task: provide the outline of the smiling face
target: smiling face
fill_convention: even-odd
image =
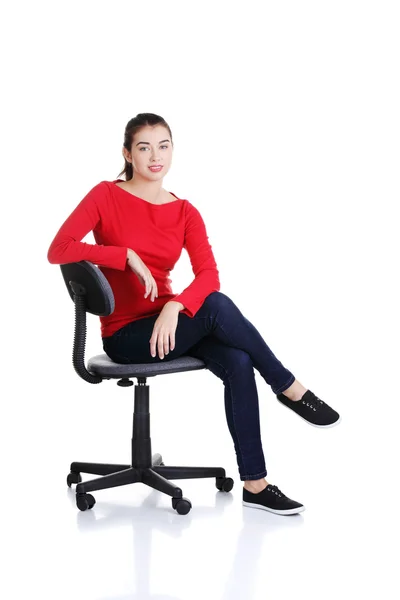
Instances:
[[[135,180],[142,179],[154,181],[164,178],[171,165],[173,148],[168,130],[162,125],[146,126],[140,129],[134,136],[130,154],[124,147],[123,152],[126,160],[132,163],[134,171],[134,176]],[[162,165],[162,168],[157,171],[153,171],[148,167]]]

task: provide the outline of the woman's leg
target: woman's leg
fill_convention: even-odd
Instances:
[[[203,328],[220,341],[234,348],[243,350],[249,355],[254,366],[276,394],[283,392],[295,382],[295,376],[278,360],[255,327],[241,312],[231,299],[221,292],[213,292],[206,299],[194,318],[204,322]]]
[[[261,440],[260,428],[258,395],[252,361],[250,357],[245,351],[228,346],[211,336],[207,336],[189,350],[187,354],[203,360],[209,370],[223,381],[226,419],[233,440],[240,477],[242,481],[251,482],[255,480],[262,480],[267,474]],[[260,488],[264,487],[268,484],[266,481]]]
[[[192,319],[183,313],[179,314],[177,328],[175,334],[175,348],[166,355],[163,360],[171,360],[187,353],[189,349],[205,337],[209,335],[226,345],[246,352],[250,357],[254,366],[276,394],[283,392],[295,382],[295,376],[284,367],[270,349],[258,331],[242,313],[230,298],[221,292],[212,292],[205,299],[202,305]],[[103,338],[103,349],[116,362],[128,363],[157,362],[161,360],[158,355],[152,357],[150,353],[150,340],[155,322],[158,315],[153,316],[133,321],[122,328],[109,338]]]
[[[266,474],[265,464],[260,436],[258,397],[254,376],[253,366],[257,369],[276,394],[290,387],[296,379],[277,359],[254,326],[245,318],[229,297],[220,292],[213,292],[208,296],[195,316],[191,318],[183,313],[179,315],[175,339],[175,347],[163,360],[171,360],[183,355],[198,356],[204,360],[210,370],[223,380],[225,388],[225,407],[228,425],[234,443],[241,479],[247,481],[262,479]],[[134,321],[126,325],[109,338],[103,338],[103,348],[113,361],[124,363],[148,363],[160,361],[159,355],[152,357],[150,353],[150,339],[158,314]]]

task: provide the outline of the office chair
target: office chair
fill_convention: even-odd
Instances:
[[[184,356],[161,363],[127,364],[114,363],[105,353],[89,358],[87,370],[85,366],[86,321],[86,312],[99,316],[106,316],[113,313],[115,305],[113,292],[108,281],[100,269],[87,260],[78,262],[59,265],[69,293],[75,305],[75,328],[73,350],[73,366],[78,375],[87,382],[93,384],[101,383],[105,379],[117,379],[117,385],[124,387],[134,385],[130,378],[137,378],[138,382],[135,386],[131,464],[105,464],[81,462],[72,462],[67,479],[67,485],[76,484],[76,505],[82,511],[93,508],[96,499],[88,492],[141,482],[172,497],[172,507],[180,514],[187,514],[192,506],[189,499],[182,497],[182,490],[168,481],[168,479],[182,479],[216,477],[216,486],[219,491],[229,492],[233,487],[233,479],[225,476],[225,469],[214,467],[164,466],[161,454],[151,454],[150,421],[149,404],[150,386],[146,384],[147,377],[194,370],[205,369],[206,365],[203,361],[194,357]],[[81,472],[104,476],[82,483]]]

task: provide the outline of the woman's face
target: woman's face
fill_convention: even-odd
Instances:
[[[148,126],[144,127],[135,134],[131,148],[130,154],[124,149],[124,153],[127,159],[132,163],[134,171],[134,178],[142,178],[153,181],[161,179],[165,176],[169,169],[171,164],[173,147],[168,130],[162,125],[157,125],[152,127]],[[155,165],[162,165],[162,169],[158,171],[152,171],[149,167]]]

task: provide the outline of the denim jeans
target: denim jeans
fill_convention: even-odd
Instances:
[[[175,348],[160,360],[156,344],[156,357],[150,355],[150,340],[155,322],[159,314],[133,321],[117,331],[111,336],[102,339],[104,352],[114,361],[120,363],[150,363],[170,360],[185,355],[200,358],[209,370],[223,381],[226,419],[233,441],[241,481],[265,478],[267,473],[261,440],[258,397],[254,369],[255,367],[275,394],[283,392],[295,381],[294,375],[284,367],[267,345],[258,331],[227,295],[218,291],[209,294],[193,318],[179,312],[175,338]]]

